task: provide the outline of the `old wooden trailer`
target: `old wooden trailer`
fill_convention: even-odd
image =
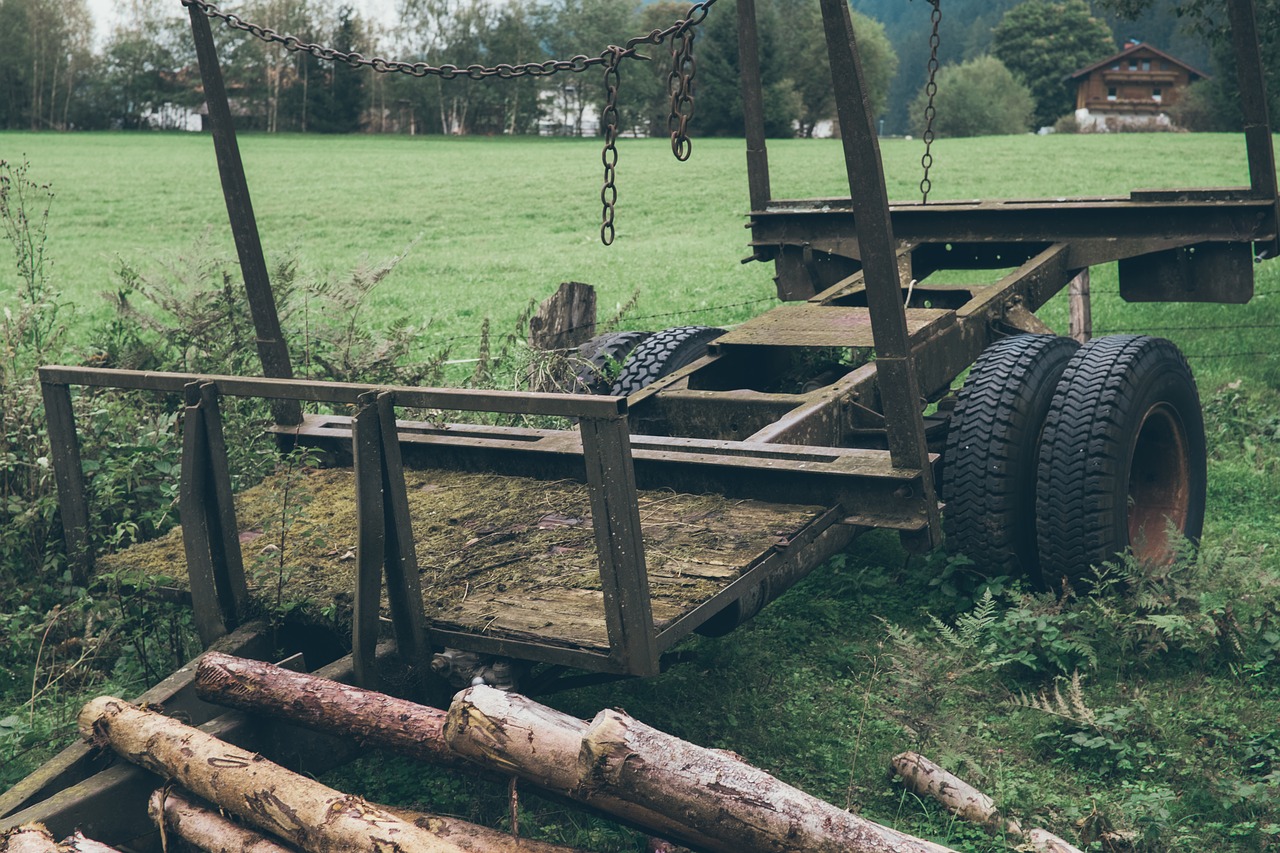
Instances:
[[[785,200],[770,193],[754,1],[737,0],[747,142],[752,260],[774,263],[781,306],[726,332],[686,326],[649,335],[611,335],[591,343],[596,351],[629,356],[607,394],[591,395],[373,386],[294,379],[278,323],[209,29],[217,7],[188,0],[227,202],[255,318],[265,377],[164,374],[63,366],[41,368],[68,552],[82,580],[95,570],[72,393],[79,386],[122,388],[184,396],[180,560],[204,645],[264,659],[276,653],[255,614],[222,435],[220,399],[239,395],[271,399],[281,439],[322,451],[336,466],[318,476],[354,497],[354,511],[329,522],[355,558],[339,565],[351,631],[347,649],[306,626],[287,626],[276,639],[294,663],[367,685],[417,686],[434,677],[456,686],[480,681],[536,691],[599,677],[654,676],[691,632],[725,634],[868,529],[891,528],[915,552],[949,541],[983,562],[1054,585],[1125,549],[1158,561],[1171,552],[1170,530],[1197,537],[1204,514],[1205,440],[1196,389],[1185,360],[1170,342],[1141,336],[1100,337],[1084,346],[1048,331],[1034,312],[1091,266],[1119,261],[1121,294],[1129,301],[1249,301],[1255,263],[1278,249],[1276,177],[1252,0],[1229,0],[1251,182],[1249,187],[1135,191],[1123,198],[889,203],[846,0],[821,0],[850,192],[845,198]],[[99,769],[99,760],[77,745],[0,798],[0,827],[41,819],[59,836],[78,828],[104,841],[147,847],[140,816],[121,805],[150,787],[130,768]],[[143,697],[272,755],[314,770],[350,752],[203,704],[191,694],[189,666]],[[405,420],[405,408],[559,417],[565,427],[540,429]],[[433,516],[433,496],[485,506],[486,519]],[[1000,270],[989,284],[945,283],[949,270]],[[708,12],[707,0],[659,37],[677,40]],[[302,416],[304,400],[353,414]],[[606,72],[636,45],[601,53]],[[462,576],[440,569],[441,553],[456,554]]]

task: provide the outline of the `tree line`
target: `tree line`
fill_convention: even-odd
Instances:
[[[322,60],[305,51],[291,51],[213,21],[213,30],[237,126],[271,132],[385,132],[458,134],[595,133],[590,117],[600,114],[606,97],[602,70],[516,78],[451,79],[380,73]],[[126,0],[118,22],[97,48],[85,0],[0,0],[0,129],[173,128],[185,123],[203,99],[186,10],[175,0]],[[688,14],[689,2],[625,0],[399,0],[393,26],[369,20],[347,7],[316,0],[247,0],[224,7],[247,21],[342,51],[434,65],[512,65],[601,53],[605,47],[670,25]],[[772,135],[808,134],[834,112],[817,0],[762,0],[759,7],[768,129]],[[703,134],[741,134],[741,112],[734,3],[722,0],[696,31],[696,129]],[[623,63],[617,106],[622,130],[665,136],[669,111],[670,44],[639,49],[649,60]],[[854,13],[877,108],[883,110],[898,63],[881,24]]]
[[[1237,113],[1232,53],[1214,0],[982,0],[942,0],[936,134],[1014,133],[1049,124],[1070,112],[1074,99],[1067,75],[1116,51],[1120,40],[1136,37],[1216,74],[1184,96],[1178,121],[1192,129],[1233,129]],[[291,52],[214,21],[213,28],[238,127],[273,132],[367,132],[466,134],[597,134],[606,96],[602,70],[517,78],[451,79],[378,73],[320,60],[307,51]],[[0,129],[172,128],[186,125],[203,100],[186,11],[177,0],[123,0],[120,18],[100,45],[94,45],[86,0],[0,0]],[[339,50],[441,66],[518,64],[599,54],[605,46],[666,27],[688,14],[690,0],[398,0],[393,24],[368,20],[333,0],[243,0],[225,7],[247,21]],[[809,136],[835,113],[817,0],[758,0],[767,131],[770,136]],[[875,112],[887,132],[921,132],[931,27],[929,2],[852,0],[854,21]],[[720,0],[696,31],[695,134],[736,136],[743,132],[734,2]],[[637,136],[668,133],[670,44],[640,48],[649,61],[624,61],[617,100],[620,128]],[[1280,53],[1270,37],[1280,23],[1280,0],[1257,0],[1270,91],[1280,95]]]

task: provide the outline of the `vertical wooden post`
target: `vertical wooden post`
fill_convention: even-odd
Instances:
[[[404,661],[425,663],[430,653],[426,632],[421,588],[402,460],[394,412],[394,396],[390,391],[377,394],[383,469],[384,523],[384,562],[389,602],[398,651]]]
[[[207,499],[209,491],[207,457],[207,435],[197,383],[186,385],[184,417],[184,437],[179,498],[179,505],[185,554],[196,627],[203,646],[207,648],[228,631],[219,600],[212,560]]]
[[[384,510],[381,429],[375,391],[360,395],[358,412],[353,420],[353,444],[358,534],[356,578],[353,608],[352,643],[353,664],[356,685],[368,689],[378,689],[375,661],[385,549],[386,522]]]
[[[1088,342],[1092,336],[1091,302],[1090,291],[1090,268],[1085,268],[1069,282],[1069,326],[1070,336],[1081,344]]]
[[[189,14],[226,206],[244,280],[256,335],[257,348],[265,376],[273,378],[293,378],[288,349],[280,328],[276,306],[236,137],[234,126],[209,21],[197,6],[190,5]],[[302,421],[301,404],[295,400],[272,400],[271,406],[276,423],[280,425],[295,425]]]
[[[752,211],[763,210],[771,199],[770,177],[765,136],[762,79],[759,55],[758,24],[755,0],[738,0],[736,8],[739,46],[739,67],[742,89],[750,203]]]
[[[1280,198],[1278,194],[1276,168],[1263,65],[1259,43],[1254,0],[1227,0],[1226,4],[1232,36],[1233,55],[1237,69],[1244,132],[1250,175],[1251,190],[1255,197],[1269,199],[1276,203],[1273,215],[1280,219]],[[1280,237],[1263,244],[1255,244],[1255,253],[1262,257],[1274,257],[1280,254]]]
[[[52,457],[52,462],[58,493],[60,514],[69,567],[74,585],[85,587],[94,564],[94,555],[88,528],[88,504],[73,407],[68,385],[41,381],[41,387]]]
[[[213,505],[208,517],[213,574],[220,607],[227,627],[231,629],[239,626],[245,618],[248,596],[243,561],[219,403],[219,393],[215,382],[203,382],[199,384],[200,408],[204,421],[207,456],[209,497]]]
[[[612,419],[581,418],[580,425],[594,530],[603,589],[606,624],[612,657],[624,666],[628,673],[640,676],[657,675],[660,670],[637,500],[634,469],[626,418]]]
[[[896,250],[880,153],[851,21],[848,0],[821,0],[824,28],[858,241],[876,352],[877,381],[886,425],[886,436],[891,459],[895,468],[917,470],[921,472],[922,499],[929,521],[923,540],[917,533],[903,536],[904,544],[913,550],[936,546],[941,541],[940,516],[925,437],[921,397],[908,334]]]

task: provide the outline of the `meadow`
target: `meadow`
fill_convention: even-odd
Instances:
[[[957,821],[885,779],[885,763],[896,751],[918,749],[985,790],[1026,825],[1042,825],[1092,850],[1262,850],[1280,839],[1280,568],[1276,534],[1280,501],[1280,360],[1274,345],[1280,317],[1280,262],[1258,265],[1256,297],[1248,305],[1128,305],[1119,300],[1114,267],[1094,269],[1094,325],[1099,332],[1140,331],[1170,337],[1188,354],[1199,383],[1210,436],[1209,510],[1202,552],[1163,569],[1124,562],[1102,568],[1082,590],[1039,594],[944,553],[908,559],[893,535],[869,534],[731,636],[690,642],[690,659],[657,678],[553,695],[551,704],[584,717],[611,705],[697,743],[732,750],[814,795],[964,851],[1008,850],[1005,841]],[[401,319],[420,327],[421,348],[463,360],[476,355],[483,318],[507,331],[525,307],[570,279],[597,286],[603,315],[637,297],[622,328],[737,323],[776,304],[768,264],[747,264],[745,160],[741,140],[695,139],[692,160],[677,164],[662,140],[620,141],[618,239],[610,248],[598,242],[600,151],[595,140],[247,136],[240,140],[263,240],[270,257],[291,256],[312,276],[337,279],[354,266],[404,254],[364,311],[373,326]],[[13,134],[0,134],[0,159],[29,161],[31,178],[54,186],[48,244],[56,285],[70,304],[71,357],[90,357],[87,342],[111,314],[98,292],[118,290],[120,265],[159,269],[180,256],[232,255],[210,140],[197,135]],[[1234,135],[1134,135],[946,139],[935,144],[934,200],[1121,195],[1136,187],[1223,186],[1248,183],[1243,140]],[[507,811],[506,789],[440,774],[390,756],[377,756],[338,771],[330,781],[370,797],[502,824]],[[776,197],[848,195],[838,140],[782,140],[769,143]],[[634,850],[642,841],[607,823],[524,794],[523,830],[592,850]],[[27,683],[0,684],[0,758],[2,786],[45,753],[5,746],[26,718]],[[920,142],[894,139],[881,143],[891,198],[918,198]],[[1065,306],[1055,298],[1041,318],[1064,331]],[[0,297],[10,301],[15,283],[0,273]],[[61,699],[73,708],[84,696],[69,689]],[[49,722],[50,739],[69,735]]]

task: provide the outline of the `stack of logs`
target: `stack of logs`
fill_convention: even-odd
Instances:
[[[790,787],[730,753],[699,747],[652,728],[618,711],[603,711],[588,723],[514,694],[478,685],[456,695],[448,712],[261,663],[210,652],[200,660],[196,691],[206,700],[359,740],[439,765],[498,778],[527,780],[546,792],[581,803],[665,840],[712,853],[764,851],[923,853],[948,849],[865,819]],[[150,811],[166,848],[173,837],[212,853],[343,853],[365,850],[392,853],[573,853],[565,848],[441,817],[384,808],[330,788],[152,710],[104,696],[86,704],[78,720],[84,737],[169,781],[151,798]],[[957,815],[977,821],[1043,851],[1072,851],[1076,848],[1042,830],[1026,831],[1001,817],[988,798],[921,757],[908,752],[895,760],[895,770],[921,794],[935,797]],[[0,838],[0,853],[108,853],[111,849],[78,835],[57,843],[41,826],[24,826]]]

